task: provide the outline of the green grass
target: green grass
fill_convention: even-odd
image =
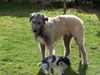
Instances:
[[[44,8],[35,4],[0,4],[0,75],[41,75],[41,72],[39,66],[37,65],[40,61],[41,55],[40,56],[40,51],[38,45],[38,44],[35,40],[33,34],[31,30],[31,26],[29,23],[29,14],[33,12],[41,12],[45,14],[50,17],[56,16],[61,14],[63,13],[62,10],[64,9],[52,8],[54,7]],[[96,13],[90,13],[82,11],[83,12],[79,12],[75,9],[68,9],[67,12],[67,14],[73,14],[78,16],[84,21],[85,27],[85,47],[87,51],[88,61],[89,62],[88,67],[81,66],[80,63],[81,59],[78,56],[78,50],[74,41],[72,41],[70,57],[71,63],[71,68],[67,69],[65,75],[100,75],[100,19],[99,21],[100,17],[97,13],[100,13],[99,11]],[[60,40],[55,43],[56,55],[63,55],[63,44]],[[57,72],[54,74],[57,75]]]

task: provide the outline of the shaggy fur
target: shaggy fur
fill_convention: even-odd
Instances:
[[[61,37],[63,37],[64,45],[65,48],[64,53],[65,56],[68,56],[70,52],[70,42],[72,38],[73,37],[78,47],[79,51],[79,56],[81,57],[82,55],[83,62],[81,63],[86,64],[87,64],[86,55],[86,50],[84,48],[84,27],[83,23],[81,19],[75,16],[71,15],[62,15],[49,19],[47,17],[46,18],[44,14],[40,13],[32,13],[30,19],[30,20],[32,24],[32,29],[36,37],[36,39],[40,42],[40,46],[42,57],[43,60],[45,57],[45,45],[46,45],[49,51],[48,54],[49,56],[53,55],[54,46],[54,42]]]
[[[43,61],[42,59],[42,61],[39,65],[43,72],[44,73],[47,75],[53,75],[53,71],[54,67],[57,67],[58,71],[58,75],[63,75],[64,74],[64,70],[68,67],[70,66],[70,61],[67,57],[63,56],[58,57],[54,55],[46,57]]]

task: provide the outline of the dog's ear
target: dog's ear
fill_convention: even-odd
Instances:
[[[45,21],[48,21],[48,17],[46,15],[44,18]]]
[[[64,57],[66,61],[68,66],[70,66],[71,65],[70,61],[68,57]]]
[[[30,14],[29,17],[30,18],[29,21],[29,23],[32,19],[32,14]]]
[[[30,22],[34,16],[35,13],[31,13],[30,15],[29,13],[29,19],[30,17],[29,22]]]
[[[41,66],[41,62],[37,64],[39,65],[37,66]]]

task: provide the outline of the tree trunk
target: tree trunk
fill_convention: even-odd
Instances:
[[[64,0],[64,10],[63,14],[66,14],[66,0]]]
[[[50,4],[49,1],[50,0],[42,0],[42,5],[45,6]]]

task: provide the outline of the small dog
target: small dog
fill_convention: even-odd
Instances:
[[[60,56],[56,64],[57,64],[58,70],[58,75],[63,75],[64,74],[64,70],[68,67],[70,66],[70,61],[67,57],[63,56]]]
[[[49,56],[43,60],[42,61],[40,65],[41,68],[46,75],[53,75],[53,69],[56,65],[58,69],[58,75],[63,75],[65,68],[68,68],[66,67],[70,66],[70,61],[67,57],[63,56],[57,57],[54,55],[50,56]]]

